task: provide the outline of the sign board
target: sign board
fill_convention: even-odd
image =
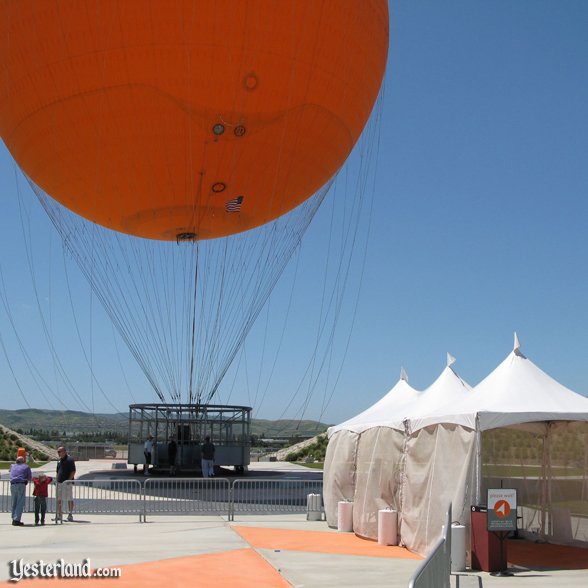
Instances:
[[[516,489],[504,489],[488,489],[487,512],[487,531],[515,531],[517,527],[517,500]]]

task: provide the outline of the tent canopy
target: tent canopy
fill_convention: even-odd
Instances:
[[[360,433],[374,426],[388,426],[404,431],[403,418],[403,408],[410,404],[419,397],[419,392],[409,385],[407,375],[404,369],[401,369],[400,377],[398,381],[390,391],[374,404],[357,415],[338,425],[328,428],[328,436],[330,437],[336,432],[342,430],[348,430],[356,433]],[[384,421],[389,424],[383,425]]]
[[[434,413],[445,406],[458,405],[465,401],[471,395],[472,387],[466,382],[452,369],[451,365],[455,359],[451,358],[447,365],[439,376],[427,389],[422,392],[416,400],[404,408],[404,417],[408,418],[425,416]]]
[[[471,393],[472,387],[456,374],[451,366],[456,360],[448,353],[447,365],[438,378],[426,389],[420,393],[409,385],[404,370],[401,371],[401,376],[398,382],[386,395],[373,405],[354,417],[338,425],[329,428],[328,433],[330,438],[336,431],[345,430],[361,433],[374,427],[386,427],[404,431],[406,418],[414,417],[425,417],[432,414],[446,406],[460,405]]]
[[[485,430],[532,422],[557,421],[588,421],[588,398],[570,390],[547,374],[521,353],[518,339],[515,333],[515,347],[502,363],[474,388],[470,396],[461,403],[447,404],[432,411],[421,412],[410,419],[410,430],[415,431],[433,424],[457,424],[473,429]]]

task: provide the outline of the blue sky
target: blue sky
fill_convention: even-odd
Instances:
[[[301,250],[278,285],[224,384],[218,401],[252,405],[257,418],[312,418],[335,424],[359,412],[385,394],[396,383],[401,365],[408,371],[410,383],[418,389],[430,385],[444,367],[447,350],[457,358],[456,371],[474,386],[512,350],[513,330],[518,332],[524,353],[553,377],[579,393],[588,394],[588,282],[585,269],[588,256],[588,77],[588,3],[583,0],[403,1],[390,2],[390,52],[383,93],[377,166],[369,182],[366,206],[362,213],[341,315],[334,323],[335,335],[331,348],[316,336],[324,286],[333,287],[324,277],[337,261],[326,244],[331,213],[341,192],[352,191],[354,168],[344,169],[305,238]],[[1,397],[4,408],[43,407],[85,410],[84,404],[99,412],[125,411],[129,403],[154,401],[150,388],[71,261],[66,275],[60,241],[2,145],[0,161],[3,213],[0,217],[0,263],[14,330],[4,307],[0,307],[0,332],[6,353],[0,348]],[[34,384],[18,345],[17,334],[48,386],[42,394]],[[319,372],[311,358],[326,354],[323,370],[310,385],[305,370]],[[55,349],[54,355],[46,339],[37,305],[42,307],[48,337]],[[59,374],[62,365],[76,392],[71,392]],[[34,269],[27,262],[27,246],[31,246]],[[73,313],[64,275],[76,305]],[[83,359],[81,339],[90,361]]]

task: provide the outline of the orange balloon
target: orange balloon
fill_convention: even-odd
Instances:
[[[208,239],[244,231],[273,220],[307,199],[331,178],[349,155],[371,112],[383,78],[388,48],[388,0],[75,0],[4,0],[0,17],[0,135],[20,167],[40,188],[77,214],[111,229],[151,239]]]

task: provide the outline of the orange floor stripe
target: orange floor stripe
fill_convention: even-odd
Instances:
[[[372,557],[401,558],[422,560],[421,556],[410,552],[406,549],[401,547],[380,545],[376,542],[362,539],[350,533],[342,533],[262,528],[239,526],[231,527],[238,533],[251,545],[256,548],[312,552],[335,554],[368,556]]]
[[[530,568],[578,569],[588,569],[588,549],[576,547],[542,543],[535,543],[528,541],[516,541],[512,540],[507,542],[507,558],[509,563]]]
[[[197,586],[201,588],[216,588],[228,586],[232,588],[289,588],[290,584],[268,563],[251,548],[178,558],[121,566],[122,573],[120,578],[96,578],[96,587],[103,588],[159,588],[163,586],[171,588],[184,588],[188,586]],[[42,579],[42,586],[63,586],[69,588],[86,588],[93,579]],[[14,582],[6,582],[9,586],[14,586]]]

